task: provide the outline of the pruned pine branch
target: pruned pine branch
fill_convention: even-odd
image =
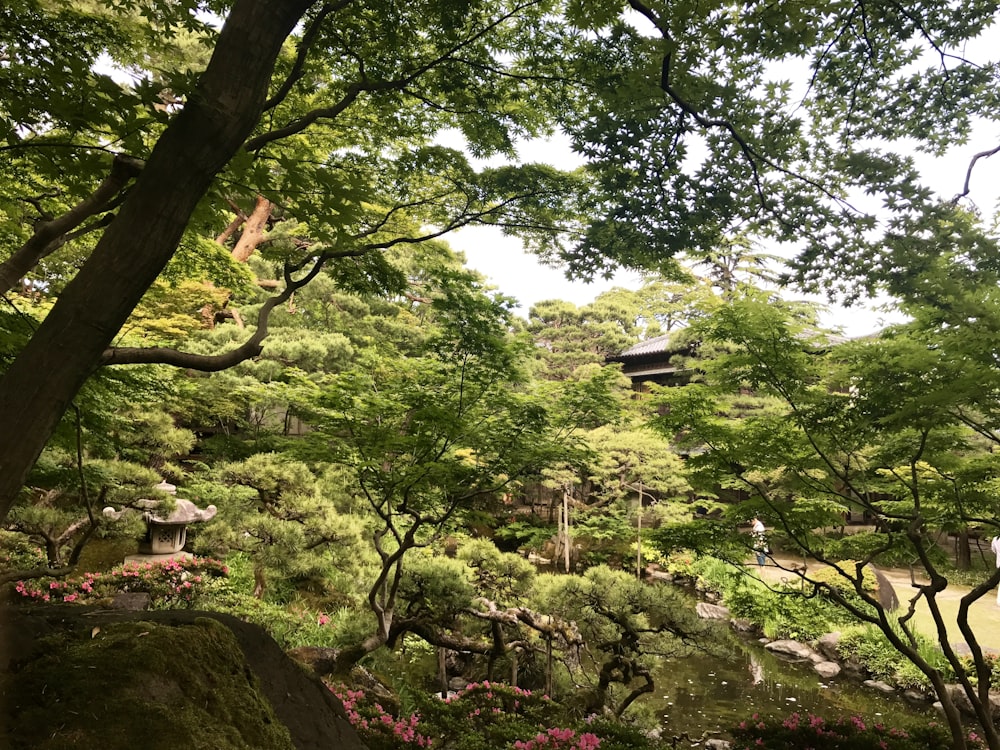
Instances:
[[[202,355],[184,352],[168,347],[112,347],[106,350],[101,360],[103,365],[162,364],[204,372],[218,372],[260,355],[263,349],[263,342],[269,332],[268,324],[271,311],[289,299],[294,292],[306,285],[317,275],[331,256],[323,255],[315,259],[309,272],[297,279],[293,278],[290,269],[285,270],[285,288],[281,293],[265,301],[258,314],[256,329],[249,339],[235,349],[216,355]]]

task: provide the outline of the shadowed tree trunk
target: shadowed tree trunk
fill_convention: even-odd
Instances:
[[[185,107],[164,131],[117,216],[105,231],[92,254],[0,382],[0,519],[6,516],[27,475],[64,412],[142,296],[169,262],[193,211],[214,177],[243,145],[260,118],[277,55],[285,39],[314,0],[237,0],[222,30],[211,61]]]

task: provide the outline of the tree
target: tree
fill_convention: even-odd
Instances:
[[[375,620],[375,631],[339,659],[348,665],[375,649],[396,643],[407,631],[429,637],[421,619],[408,617],[400,596],[414,550],[427,547],[460,522],[495,503],[520,481],[571,452],[573,431],[600,410],[608,399],[606,377],[601,373],[576,389],[569,388],[558,400],[532,391],[524,368],[529,347],[509,336],[507,303],[454,280],[433,301],[432,332],[422,356],[396,357],[389,351],[373,353],[329,382],[317,395],[305,444],[311,458],[340,467],[345,490],[364,511],[367,533],[380,560],[373,580],[367,583],[367,602]]]
[[[590,31],[566,60],[581,80],[564,126],[599,185],[587,234],[571,251],[571,268],[579,275],[604,269],[609,258],[622,264],[666,271],[675,255],[717,254],[734,236],[785,244],[796,257],[793,276],[812,287],[858,295],[891,282],[900,250],[937,222],[948,223],[962,211],[952,197],[969,195],[973,166],[994,151],[969,152],[969,178],[964,186],[930,185],[919,174],[913,148],[935,156],[969,142],[977,122],[994,122],[998,71],[987,35],[998,14],[990,3],[848,4],[832,8],[822,3],[728,7],[629,0],[632,16],[620,16],[607,6],[583,5],[570,12],[575,23]],[[983,230],[958,222],[955,231],[971,239]]]
[[[341,280],[400,282],[377,257],[385,248],[428,239],[470,222],[488,222],[544,238],[566,213],[559,195],[573,194],[572,179],[545,168],[493,168],[475,174],[458,151],[428,144],[442,128],[458,127],[478,155],[512,151],[512,138],[545,128],[545,106],[511,106],[532,99],[543,78],[519,69],[521,59],[546,58],[554,27],[538,21],[550,11],[547,3],[479,4],[458,11],[447,5],[387,6],[376,12],[350,4],[280,3],[238,0],[219,29],[201,19],[202,3],[180,3],[141,15],[152,33],[176,40],[179,28],[213,47],[210,61],[198,76],[182,64],[165,64],[162,77],[145,74],[168,54],[129,37],[145,31],[139,18],[88,4],[73,12],[27,2],[4,20],[19,34],[37,33],[40,43],[8,50],[17,63],[4,68],[4,85],[24,95],[2,113],[8,154],[13,155],[7,195],[27,194],[10,218],[22,243],[9,247],[11,278],[23,277],[40,259],[85,231],[100,236],[40,326],[0,381],[0,411],[10,429],[0,487],[0,513],[6,514],[35,458],[85,379],[101,364],[155,361],[214,371],[260,353],[268,313],[335,258]],[[269,245],[285,262],[284,289],[266,305],[256,332],[243,345],[219,357],[186,355],[170,350],[108,349],[135,307],[181,247],[196,248],[203,227],[233,203],[249,218],[259,195],[282,207],[281,219],[296,222],[300,231],[284,233],[294,241]],[[37,62],[80,100],[90,94],[107,106],[47,110],[37,81],[28,71]],[[126,42],[111,55],[139,77],[135,85],[123,85],[93,70],[98,56],[116,42]],[[95,190],[89,188],[111,141],[123,147],[107,179]],[[46,200],[61,171],[70,177],[58,200]],[[89,34],[81,44],[60,44],[69,27]],[[59,46],[58,62],[47,60],[37,49]],[[58,169],[44,160],[56,154]],[[52,372],[42,384],[36,372]]]
[[[535,337],[542,376],[555,381],[569,379],[577,368],[597,364],[603,364],[606,357],[631,345],[636,339],[635,321],[637,314],[633,300],[634,294],[628,290],[616,289],[599,296],[593,303],[580,307],[562,300],[546,300],[533,305],[529,311],[528,330]]]
[[[348,517],[339,516],[334,505],[319,494],[316,478],[305,464],[284,457],[279,454],[257,453],[244,461],[218,466],[212,484],[201,478],[192,488],[203,502],[218,502],[221,517],[199,535],[198,547],[207,551],[244,552],[253,563],[254,597],[263,598],[270,579],[276,575],[294,582],[323,578],[326,570],[332,566],[328,551],[336,543],[344,560],[360,557],[358,531]]]
[[[213,178],[249,136],[262,111],[273,66],[287,35],[312,3],[303,0],[280,4],[237,2],[219,38],[216,50],[193,95],[167,128],[144,163],[142,173],[85,264],[0,382],[0,409],[6,424],[4,441],[5,469],[0,477],[0,508],[5,516],[26,475],[68,405],[141,298],[171,258],[187,222]],[[36,373],[45,371],[51,376],[41,380]],[[16,431],[13,425],[32,426]],[[61,345],[71,339],[72,346]]]
[[[643,520],[652,507],[659,503],[661,510],[654,512],[657,518],[670,514],[674,501],[687,499],[690,490],[680,456],[674,454],[663,436],[647,429],[605,425],[589,431],[583,435],[587,451],[580,468],[580,501],[574,510],[574,537],[584,549],[591,562],[595,561],[627,567],[630,559],[638,559],[634,548],[641,545]]]
[[[828,339],[811,335],[771,301],[751,294],[722,308],[699,329],[706,339],[729,344],[730,352],[704,364],[705,382],[662,392],[664,412],[657,422],[666,434],[695,449],[689,461],[691,483],[710,492],[727,487],[742,490],[720,519],[697,521],[686,530],[706,548],[724,550],[742,537],[744,554],[750,541],[733,530],[753,515],[768,519],[795,553],[830,566],[840,578],[835,583],[798,572],[808,589],[834,601],[859,620],[879,627],[889,642],[927,676],[942,703],[956,749],[965,747],[965,730],[943,673],[920,654],[911,620],[917,601],[923,599],[935,620],[938,644],[974,709],[984,737],[991,748],[1000,746],[989,708],[990,667],[968,622],[968,607],[1000,582],[999,570],[963,596],[956,623],[947,620],[936,597],[949,585],[937,551],[936,532],[974,525],[995,529],[993,488],[998,468],[989,437],[995,391],[965,386],[995,381],[996,363],[975,356],[978,344],[951,329],[975,328],[993,317],[992,304],[976,304],[981,317],[946,316],[950,324],[927,326],[925,320],[888,331],[876,338],[831,346]],[[906,555],[929,577],[928,583],[916,583],[906,612],[897,618],[864,584],[865,567],[887,552]],[[874,519],[878,533],[870,551],[860,559],[842,562],[831,554],[821,529],[841,524],[844,512],[861,509]],[[735,391],[751,392],[770,400],[772,407],[746,413],[736,420],[726,414],[719,401]],[[954,648],[957,629],[974,655],[971,676]],[[928,272],[923,283],[935,288],[949,276]],[[953,256],[959,266],[965,265],[964,253]],[[946,307],[937,306],[939,323]]]
[[[953,224],[962,240],[992,242],[980,226],[956,221],[960,210],[921,185],[912,159],[878,145],[916,142],[933,154],[969,137],[975,118],[994,118],[997,66],[966,60],[958,53],[997,17],[993,4],[929,0],[918,7],[808,4],[731,9],[695,3],[606,5],[480,0],[457,9],[449,3],[363,7],[350,3],[235,1],[219,29],[214,5],[195,0],[142,9],[23,1],[2,18],[5,56],[2,108],[4,225],[11,228],[6,279],[19,279],[73,241],[79,263],[54,263],[58,302],[0,379],[0,411],[7,427],[0,439],[0,514],[6,514],[28,471],[84,380],[102,365],[156,361],[214,371],[260,353],[268,312],[331,264],[338,279],[354,283],[401,282],[380,261],[382,249],[425,240],[470,223],[490,223],[524,236],[545,259],[567,261],[571,275],[590,276],[617,264],[673,272],[676,253],[712,252],[733,233],[803,246],[795,268],[801,281],[855,292],[885,283],[934,224]],[[235,216],[243,229],[263,199],[273,205],[247,241],[286,262],[283,285],[244,344],[217,357],[188,356],[165,349],[108,348],[134,309],[171,262],[224,237]],[[472,169],[464,153],[433,144],[435,136],[457,128],[474,156],[513,155],[517,139],[547,132],[557,125],[567,131],[588,166],[571,176],[538,166]],[[125,86],[93,68],[103,52],[137,77]],[[784,74],[809,59],[812,74],[801,98]],[[854,207],[859,194],[871,195],[889,217],[880,226],[873,209]],[[201,42],[213,51],[203,70],[196,49]]]
[[[704,626],[679,599],[682,595],[671,587],[647,585],[624,572],[597,565],[582,576],[539,576],[534,599],[547,611],[559,612],[578,624],[585,643],[595,657],[597,675],[588,674],[583,664],[576,662],[580,674],[574,676],[575,680],[587,679],[591,686],[583,709],[585,714],[592,714],[610,707],[619,718],[641,695],[655,690],[651,667],[657,660],[682,656],[687,652],[686,640],[705,630]],[[622,696],[615,694],[615,685],[627,692]]]

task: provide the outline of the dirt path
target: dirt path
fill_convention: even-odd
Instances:
[[[1000,653],[1000,607],[995,593],[990,592],[973,604],[969,612],[969,623],[981,646],[988,650]],[[957,615],[961,598],[970,592],[970,587],[951,584],[936,597],[948,628],[948,640],[959,648],[965,647],[965,640],[957,626]],[[903,612],[909,606],[909,602],[917,593],[911,584],[909,570],[880,568],[895,590]],[[781,566],[767,565],[760,569],[763,578],[773,581],[793,581],[797,580],[791,569],[802,564],[802,559],[776,557],[776,562]],[[914,617],[918,630],[936,641],[936,626],[922,597],[918,603]],[[812,563],[812,569],[819,567],[818,563]]]

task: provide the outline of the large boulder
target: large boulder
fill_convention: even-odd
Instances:
[[[958,709],[964,714],[968,716],[975,716],[975,710],[964,689],[961,685],[955,684],[947,685],[948,692],[950,697]],[[990,691],[988,695],[990,713],[995,722],[1000,720],[1000,693]]]
[[[813,664],[813,668],[818,674],[825,679],[831,679],[839,675],[842,670],[841,666],[837,663],[832,661],[824,661]]]
[[[718,620],[728,620],[730,617],[730,611],[724,606],[706,602],[698,602],[695,609],[698,616],[703,619]]]
[[[838,661],[840,658],[838,646],[842,634],[838,631],[825,634],[816,641],[816,649],[827,659],[831,661]]]
[[[280,647],[260,628],[223,614],[187,611],[132,612],[63,605],[0,610],[0,746],[18,750],[52,750],[74,747],[108,750],[175,750],[182,747],[191,750],[362,750],[363,745],[346,718],[341,702],[315,677],[285,656]]]
[[[887,576],[870,564],[866,567],[874,574],[876,581],[876,595],[882,607],[888,611],[895,611],[899,606],[899,601],[893,585]]]
[[[817,663],[824,659],[807,645],[793,640],[777,640],[769,642],[765,645],[765,649],[790,659],[800,661],[810,661]]]

